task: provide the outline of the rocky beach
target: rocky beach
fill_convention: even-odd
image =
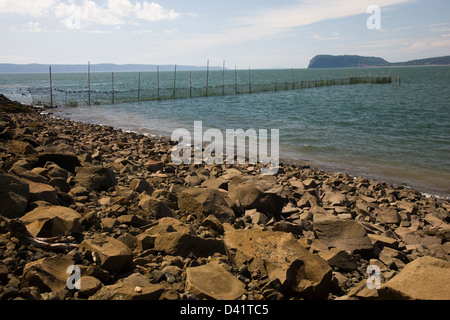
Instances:
[[[171,162],[171,153],[174,143],[168,139],[157,139],[108,127],[66,120],[42,114],[35,110],[0,97],[0,300],[7,300],[224,300],[390,300],[395,299],[450,300],[450,202],[404,187],[296,165],[282,164],[276,176],[261,176],[259,165],[176,165]]]

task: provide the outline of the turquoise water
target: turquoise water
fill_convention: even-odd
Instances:
[[[279,84],[292,81],[341,78],[358,75],[386,75],[390,73],[401,76],[401,85],[393,84],[377,85],[365,84],[323,87],[297,90],[173,100],[138,102],[84,106],[86,98],[78,98],[79,106],[74,108],[65,107],[56,109],[55,114],[75,120],[111,125],[122,129],[144,133],[168,136],[177,128],[185,128],[193,132],[194,121],[203,121],[203,129],[216,128],[225,133],[225,129],[280,129],[280,156],[286,162],[305,161],[316,167],[347,173],[414,188],[425,193],[446,197],[450,197],[450,67],[416,67],[411,68],[332,69],[316,70],[252,70],[250,75],[252,86],[275,81]],[[48,96],[49,76],[45,74],[0,74],[0,92],[11,98],[27,103],[37,99],[32,95],[42,90],[42,99]],[[53,74],[53,89],[64,91],[87,89],[87,74]],[[134,73],[117,73],[115,77],[116,96],[135,96],[139,76]],[[191,76],[193,87],[205,87],[205,72],[177,72],[176,88],[189,88]],[[109,95],[111,90],[111,73],[91,74],[91,89]],[[210,71],[209,85],[219,87],[224,83],[231,86],[236,82],[234,70],[227,70],[224,79],[222,71]],[[141,73],[141,96],[156,88],[156,73]],[[160,87],[172,90],[174,81],[173,72],[160,73]],[[237,75],[238,85],[248,85],[248,70],[238,70]],[[85,95],[84,91],[76,94]]]

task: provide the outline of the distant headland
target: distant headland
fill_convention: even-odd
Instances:
[[[318,68],[346,68],[369,67],[382,67],[405,66],[447,65],[450,65],[450,56],[446,56],[414,60],[405,62],[391,63],[379,57],[369,57],[354,55],[342,55],[338,56],[328,55],[316,55],[310,62],[308,67],[309,69]]]
[[[127,64],[121,65],[105,63],[103,64],[90,64],[91,72],[146,72],[157,71],[158,66],[160,71],[173,71],[175,66],[176,65],[159,65],[161,66],[146,64]],[[0,63],[0,73],[49,73],[49,64],[38,64],[34,63],[30,64],[18,64]],[[52,65],[52,71],[56,73],[66,73],[87,72],[88,64],[56,64]],[[207,66],[193,66],[177,65],[177,71],[199,71],[206,70]],[[222,70],[222,67],[209,66],[209,70]]]

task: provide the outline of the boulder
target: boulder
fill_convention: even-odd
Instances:
[[[123,279],[118,280],[115,284],[102,287],[102,288],[89,298],[89,300],[158,300],[164,292],[166,290],[164,286],[160,284],[151,284],[147,278],[140,274],[134,273]]]
[[[60,167],[72,173],[75,173],[75,168],[82,166],[79,160],[75,154],[70,152],[65,153],[51,152],[44,152],[39,154],[37,164],[36,162],[36,167],[44,167],[47,162],[52,162],[56,164]]]
[[[310,252],[299,243],[292,234],[278,231],[265,231],[254,229],[243,229],[239,230],[235,229],[229,224],[224,224],[225,232],[224,241],[229,258],[238,265],[243,263],[248,264],[249,270],[255,271],[259,270],[263,274],[267,274],[270,280],[279,280],[282,285],[282,292],[293,292],[301,297],[308,299],[327,299],[331,285],[332,271],[330,267],[324,259]]]
[[[36,237],[51,237],[71,234],[81,232],[81,227],[80,223],[82,216],[72,209],[60,206],[48,206],[46,207],[39,207],[29,212],[20,218],[20,219],[25,225],[30,234]]]
[[[435,258],[426,256],[417,259],[405,266],[403,270],[382,286],[378,291],[379,299],[386,300],[448,300],[450,296],[450,262],[445,261]]]
[[[127,245],[120,241],[111,237],[95,234],[93,238],[85,240],[80,244],[80,249],[83,251],[90,251],[94,257],[95,256],[96,263],[106,270],[111,273],[119,273],[130,269],[132,265],[133,256],[132,252]]]
[[[336,267],[345,271],[352,271],[357,269],[357,263],[350,254],[346,251],[335,248],[331,248],[328,252],[319,252],[319,255],[325,260],[326,260],[329,265],[333,267]]]
[[[329,214],[323,215],[314,215],[313,224],[314,222],[314,232],[317,237],[329,247],[333,247],[351,252],[352,253],[359,253],[367,257],[371,257],[373,253],[373,245],[364,227],[354,220],[344,220]]]
[[[148,195],[144,195],[139,202],[139,207],[140,207],[144,210],[143,214],[146,216],[155,217],[153,218],[159,219],[165,217],[175,217],[175,215],[171,209],[161,200]]]
[[[236,176],[229,182],[228,191],[228,195],[233,204],[235,212],[240,213],[244,213],[245,210],[256,209],[260,212],[264,213],[270,217],[274,216],[274,217],[279,218],[284,206],[284,201],[281,195],[282,187],[281,185],[277,185],[276,177],[272,176]]]
[[[78,167],[76,170],[76,175],[73,181],[88,189],[96,191],[105,191],[112,187],[116,186],[117,182],[113,171],[107,168],[99,166],[92,166],[88,167]]]
[[[8,174],[4,174],[0,173],[0,215],[12,219],[20,217],[24,214],[28,204],[29,186],[27,183],[16,177],[12,175]]]
[[[29,192],[28,199],[30,203],[37,201],[45,201],[53,205],[60,205],[57,197],[57,193],[56,189],[52,186],[48,184],[35,182],[28,180],[24,179],[24,181],[28,183],[29,187]]]
[[[211,256],[217,253],[225,254],[225,248],[222,240],[214,239],[207,239],[183,232],[169,232],[157,236],[155,240],[154,249],[158,251],[162,251],[170,255],[186,257],[191,253],[198,257],[206,257]]]
[[[38,153],[36,151],[30,143],[23,141],[14,140],[8,149],[8,153],[26,155],[34,154]]]
[[[28,287],[33,286],[38,287],[41,293],[53,291],[54,292],[59,291],[65,288],[67,284],[67,281],[70,275],[67,271],[68,267],[75,264],[68,256],[57,255],[57,256],[43,258],[26,264],[23,270],[23,274],[21,286],[24,287]]]
[[[394,207],[388,207],[390,208],[382,209],[377,209],[373,212],[376,214],[377,220],[379,222],[382,224],[399,224],[401,221],[400,217],[397,211]]]
[[[162,171],[164,168],[164,163],[161,161],[149,159],[149,160],[146,161],[145,166],[148,171],[153,172]]]
[[[245,284],[239,280],[217,263],[212,262],[202,266],[186,268],[186,291],[197,296],[199,299],[218,300],[235,300],[242,296],[246,291]]]
[[[222,222],[233,222],[235,218],[233,210],[229,207],[224,194],[217,189],[203,188],[193,188],[182,191],[178,198],[178,205],[181,211],[182,212],[188,214],[194,214],[197,218],[202,220],[211,214],[217,217]]]
[[[150,195],[153,193],[153,189],[151,185],[144,179],[133,179],[130,183],[130,188],[135,191],[139,193],[146,192]]]

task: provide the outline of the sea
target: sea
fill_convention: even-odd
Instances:
[[[280,159],[284,163],[306,163],[315,168],[357,176],[415,189],[425,194],[445,198],[450,198],[450,66],[423,66],[417,67],[334,69],[300,69],[199,71],[122,73],[53,73],[51,81],[53,104],[58,108],[48,110],[55,116],[80,121],[111,126],[152,136],[171,136],[174,130],[182,127],[194,133],[194,122],[201,121],[203,130],[218,129],[225,134],[227,129],[279,130]],[[41,105],[50,103],[50,74],[41,73],[35,74],[0,74],[0,92],[9,98],[27,104]],[[392,76],[393,82],[389,84],[361,84],[308,87],[308,81],[339,79],[376,76]],[[192,92],[202,96],[189,98]],[[155,99],[159,91],[160,100]],[[205,90],[208,83],[209,95]]]

